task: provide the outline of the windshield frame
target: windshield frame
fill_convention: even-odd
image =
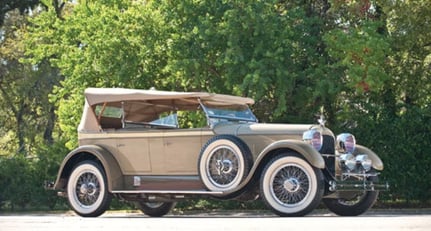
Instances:
[[[247,104],[221,104],[220,107],[215,106],[217,105],[212,104],[206,105],[205,102],[199,99],[199,103],[207,118],[207,123],[211,128],[222,121],[231,122],[235,122],[254,123],[258,122],[258,120],[251,110]],[[226,112],[234,112],[236,111],[241,112],[245,114],[249,114],[249,117],[242,117],[222,115],[219,113],[215,113],[223,110],[222,106],[226,108]],[[245,110],[240,111],[236,110],[233,110],[233,107],[241,107]],[[232,106],[232,110],[227,109],[231,106]]]

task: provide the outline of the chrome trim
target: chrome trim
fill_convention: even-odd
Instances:
[[[330,157],[334,158],[339,157],[339,155],[331,154],[321,154],[321,156],[326,157]]]
[[[349,153],[353,154],[356,148],[356,141],[355,136],[349,133],[340,133],[336,138],[336,149],[341,153]]]
[[[221,191],[214,191],[194,190],[114,190],[110,193],[119,194],[193,194],[212,195],[221,195],[224,193]]]
[[[159,181],[170,181],[174,180],[179,181],[198,181],[200,180],[199,176],[195,175],[141,175],[136,177],[140,177],[142,181],[148,182]]]
[[[355,173],[345,172],[347,173],[342,173],[342,176],[347,176],[360,177],[364,177],[364,178],[368,177],[372,177],[380,175],[380,173]]]
[[[320,116],[318,120],[318,122],[321,127],[325,127],[326,122],[327,122],[323,114],[323,107],[320,115]]]
[[[359,191],[357,190],[366,191],[385,191],[389,189],[389,185],[388,182],[384,183],[385,184],[380,184],[367,181],[330,181],[329,184],[329,191],[333,192],[338,191]]]
[[[307,142],[308,143],[313,146],[313,148],[317,150],[318,151],[320,151],[323,145],[323,137],[320,131],[319,131],[315,128],[312,129],[304,132],[302,137],[303,141]]]

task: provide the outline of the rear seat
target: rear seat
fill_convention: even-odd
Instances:
[[[99,122],[102,129],[118,129],[122,128],[122,123],[121,118],[105,117],[101,117]]]

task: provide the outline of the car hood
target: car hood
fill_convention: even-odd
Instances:
[[[243,135],[247,135],[251,134],[260,135],[302,135],[304,131],[311,129],[315,125],[311,124],[282,124],[260,123],[248,123],[240,124],[228,123],[223,124],[219,124],[214,127],[214,132],[217,134],[224,134]]]

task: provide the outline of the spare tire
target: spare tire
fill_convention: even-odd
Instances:
[[[242,140],[237,137],[230,135],[219,135],[212,138],[205,144],[200,153],[200,156],[198,162],[198,169],[201,180],[208,190],[213,191],[219,191],[223,192],[235,189],[247,176],[253,164],[253,159],[249,148]]]

